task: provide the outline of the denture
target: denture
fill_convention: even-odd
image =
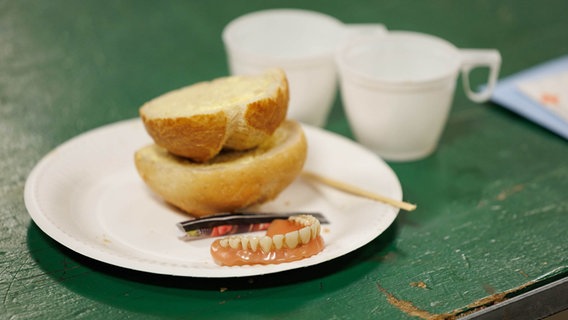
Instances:
[[[222,265],[274,264],[298,260],[309,257],[318,253],[324,248],[324,243],[320,234],[321,230],[320,222],[314,217],[310,215],[299,215],[290,217],[288,220],[274,220],[271,224],[264,236],[255,236],[247,235],[231,236],[215,240],[211,246],[211,253],[216,263]]]

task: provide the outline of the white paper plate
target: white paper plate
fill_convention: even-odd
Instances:
[[[88,257],[114,265],[135,270],[161,274],[198,277],[236,277],[266,274],[314,265],[342,256],[370,242],[388,228],[397,216],[398,210],[387,205],[346,194],[322,185],[317,185],[299,178],[274,201],[263,205],[260,209],[270,211],[315,211],[323,213],[331,222],[321,230],[327,247],[319,254],[301,261],[265,266],[221,267],[215,264],[209,254],[210,239],[187,242],[180,240],[176,223],[188,219],[182,213],[165,204],[148,189],[138,175],[133,163],[134,151],[151,142],[139,118],[105,126],[77,136],[47,154],[32,171],[25,185],[25,203],[31,217],[45,233],[68,248]],[[371,152],[343,137],[314,127],[304,126],[309,145],[309,153],[305,169],[353,184],[399,200],[403,199],[401,187],[397,177],[388,165]]]

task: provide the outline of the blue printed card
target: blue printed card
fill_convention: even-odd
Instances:
[[[500,80],[497,85],[491,100],[496,103],[538,124],[567,139],[568,139],[568,55],[560,58],[544,63]]]

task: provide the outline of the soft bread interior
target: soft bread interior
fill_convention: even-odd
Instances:
[[[142,107],[142,111],[147,119],[162,118],[166,118],[189,117],[198,114],[215,113],[221,110],[229,112],[229,114],[239,112],[239,107],[243,105],[247,105],[256,101],[270,98],[274,96],[281,86],[281,80],[282,74],[275,69],[259,75],[236,76],[220,78],[210,81],[197,83],[190,86],[175,90],[162,95],[148,102]]]
[[[165,149],[154,144],[145,147],[135,152],[135,162],[138,172],[150,189],[162,197],[167,202],[195,216],[202,216],[220,212],[234,211],[273,199],[291,183],[301,173],[307,154],[307,143],[301,126],[295,121],[285,121],[274,133],[271,137],[252,150],[244,151],[224,151],[205,163],[199,163],[172,154]]]

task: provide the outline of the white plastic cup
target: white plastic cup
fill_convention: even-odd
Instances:
[[[431,154],[436,148],[446,123],[452,102],[458,75],[461,70],[465,93],[473,102],[483,102],[489,99],[495,86],[501,63],[501,57],[498,51],[493,49],[459,49],[443,39],[422,33],[401,31],[391,31],[382,36],[373,35],[360,37],[345,43],[337,50],[336,58],[340,75],[340,86],[343,103],[349,123],[357,140],[386,160],[397,161],[411,161],[423,158]],[[469,83],[469,71],[480,66],[489,68],[488,81],[485,88],[479,92],[472,90]]]
[[[290,90],[290,102],[288,110],[288,117],[315,126],[324,126],[336,96],[337,88],[337,75],[334,54],[340,43],[355,33],[384,33],[385,27],[380,24],[345,25],[335,18],[318,12],[298,9],[273,9],[254,12],[241,16],[227,24],[223,31],[222,37],[227,55],[230,74],[234,75],[258,73],[268,68],[279,67],[286,71]]]

